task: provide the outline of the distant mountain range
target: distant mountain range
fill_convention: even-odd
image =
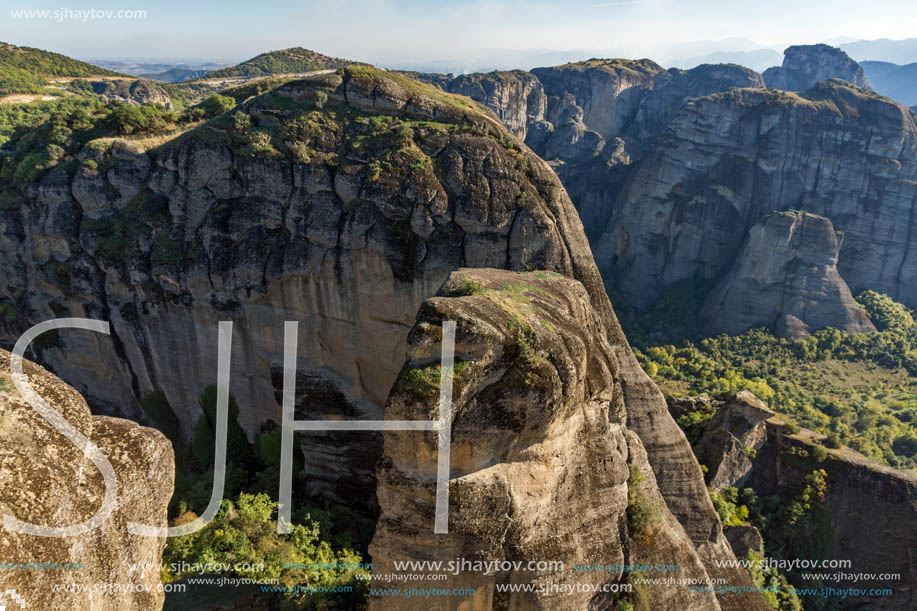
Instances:
[[[150,78],[154,75],[165,73],[176,70],[205,73],[232,65],[224,62],[208,61],[204,62],[186,61],[164,62],[149,62],[122,60],[101,59],[87,58],[86,60],[96,65],[125,74]]]
[[[193,70],[182,68],[174,68],[160,72],[140,74],[139,77],[169,83],[173,83],[200,78],[208,74],[210,71],[205,69]]]
[[[917,105],[917,62],[904,65],[900,65],[888,62],[876,61],[864,61],[859,63],[863,68],[870,83],[875,91],[885,96],[907,105],[912,106]]]
[[[884,39],[870,40],[863,40],[837,45],[854,59],[860,62],[867,61],[874,61],[889,62],[899,64],[907,64],[917,62],[917,37],[899,40]]]

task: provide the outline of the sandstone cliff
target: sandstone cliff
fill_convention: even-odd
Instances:
[[[756,326],[765,326],[775,329],[779,335],[796,339],[828,326],[853,333],[875,331],[875,327],[855,301],[836,267],[839,239],[829,219],[804,212],[790,211],[772,213],[751,227],[735,264],[709,295],[701,309],[701,331],[709,336],[724,333],[736,335]]]
[[[757,72],[735,65],[702,65],[689,70],[663,69],[649,60],[594,59],[547,68],[538,68],[529,73],[520,71],[465,75],[457,78],[434,74],[417,75],[422,79],[446,90],[468,96],[493,110],[510,131],[522,138],[538,155],[550,161],[572,198],[590,235],[605,217],[632,163],[647,153],[672,116],[687,99],[739,87],[764,87],[764,82]]]
[[[678,111],[652,151],[630,175],[594,247],[597,263],[627,302],[642,308],[654,304],[664,286],[699,273],[710,279],[720,279],[739,257],[747,231],[764,215],[775,210],[798,209],[826,217],[844,237],[838,253],[837,269],[854,294],[871,287],[909,305],[917,305],[917,251],[911,247],[914,228],[915,174],[917,170],[917,132],[912,111],[901,105],[836,80],[801,95],[763,90],[742,89],[690,100]]]
[[[145,611],[161,607],[164,599],[158,570],[131,569],[130,563],[160,563],[165,540],[128,534],[126,521],[165,526],[167,506],[173,491],[174,461],[171,444],[161,433],[126,420],[92,415],[84,399],[72,387],[28,360],[23,364],[26,377],[37,393],[103,452],[113,466],[118,486],[118,501],[115,510],[101,527],[81,535],[60,538],[40,537],[4,529],[0,538],[0,554],[5,562],[46,566],[76,564],[80,568],[13,569],[5,567],[0,573],[0,591],[15,590],[25,603],[25,608],[59,611]],[[10,353],[0,350],[0,489],[0,512],[30,523],[55,527],[75,525],[93,516],[102,502],[105,487],[100,472],[75,445],[43,419],[15,390],[9,377]],[[88,585],[89,591],[52,591],[51,586]],[[96,584],[112,584],[106,589],[92,591]],[[7,599],[7,608],[18,609]],[[75,335],[86,332],[64,331]]]
[[[300,320],[298,419],[382,418],[382,406],[404,360],[407,333],[423,300],[436,292],[451,271],[461,266],[553,271],[581,281],[603,322],[618,365],[629,427],[641,441],[663,497],[712,574],[713,559],[733,558],[707,494],[700,469],[686,441],[667,411],[662,395],[638,366],[611,309],[575,209],[551,168],[513,138],[490,112],[474,103],[394,73],[357,67],[286,84],[243,105],[254,127],[240,130],[228,116],[147,152],[130,143],[87,145],[76,163],[49,169],[26,191],[20,204],[0,210],[0,265],[5,281],[0,298],[14,314],[0,319],[2,337],[8,342],[31,323],[68,313],[110,320],[112,337],[59,337],[42,345],[40,357],[107,411],[141,419],[139,397],[161,388],[186,432],[197,420],[196,396],[216,378],[216,322],[235,319],[231,387],[240,407],[239,423],[252,435],[266,419],[279,420],[283,320]],[[369,433],[302,434],[310,492],[372,508],[380,438]],[[764,603],[756,596],[728,595],[722,599],[728,609]],[[729,583],[744,583],[743,570],[725,570]],[[84,355],[78,363],[67,357],[73,350]]]
[[[542,120],[545,114],[547,99],[540,81],[533,74],[519,70],[514,71],[497,71],[486,74],[479,73],[463,75],[441,85],[446,91],[467,96],[483,104],[492,110],[507,129],[517,138],[525,140],[529,123]]]
[[[840,49],[824,44],[796,45],[788,47],[785,51],[782,66],[769,68],[763,75],[766,85],[772,88],[790,91],[805,91],[817,83],[833,79],[841,79],[860,87],[871,88],[861,66]]]
[[[917,521],[917,480],[914,476],[873,462],[846,447],[825,450],[826,458],[819,461],[814,448],[822,438],[820,434],[804,429],[795,434],[789,434],[782,419],[769,410],[753,395],[743,392],[725,401],[714,401],[717,412],[699,443],[699,453],[709,468],[708,481],[717,489],[729,486],[752,487],[759,496],[772,495],[800,489],[806,474],[815,469],[824,469],[827,474],[828,489],[825,504],[831,514],[826,528],[831,534],[825,559],[851,561],[850,568],[830,573],[889,575],[897,573],[901,579],[875,579],[871,587],[886,587],[892,589],[892,595],[863,598],[852,596],[843,599],[842,608],[853,609],[907,610],[914,608],[917,567],[912,551],[917,545],[917,531],[912,527]],[[863,588],[863,583],[844,578],[836,581],[826,579],[824,586],[837,588]],[[824,533],[806,533],[813,539]]]
[[[386,433],[379,473],[380,519],[370,550],[377,587],[383,587],[396,561],[472,559],[485,562],[561,561],[564,569],[495,571],[487,576],[471,569],[448,577],[447,585],[435,575],[410,584],[419,588],[474,588],[475,596],[428,599],[373,598],[372,609],[483,609],[498,608],[572,610],[610,608],[621,594],[586,591],[563,592],[560,587],[627,583],[628,575],[619,571],[577,572],[575,564],[614,565],[678,563],[680,578],[708,578],[695,547],[673,515],[666,509],[639,437],[629,429],[624,388],[629,373],[621,370],[604,316],[580,283],[553,273],[469,269],[453,273],[438,296],[425,301],[410,337],[407,360],[384,411],[387,420],[433,420],[439,418],[439,348],[444,320],[457,321],[451,437],[449,534],[433,534],[437,448],[437,434],[412,431]],[[651,609],[719,609],[712,592],[691,592],[687,587],[649,586]],[[641,495],[656,514],[647,524],[634,524],[634,495]],[[498,584],[535,584],[536,592],[513,594],[495,591]],[[629,465],[647,476],[642,486],[631,479]]]

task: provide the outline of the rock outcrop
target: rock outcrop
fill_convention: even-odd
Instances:
[[[747,393],[740,393],[726,401],[713,401],[718,410],[699,443],[705,464],[709,466],[708,478],[716,480],[715,487],[752,487],[759,496],[780,494],[789,499],[804,486],[805,475],[816,469],[824,469],[827,475],[827,493],[824,504],[830,514],[826,528],[832,533],[825,560],[850,560],[850,569],[830,572],[844,577],[837,580],[825,579],[824,587],[862,589],[863,583],[842,576],[871,573],[877,576],[872,587],[891,588],[891,595],[866,597],[851,595],[844,599],[842,608],[855,609],[864,608],[902,611],[914,608],[917,571],[913,551],[917,546],[917,531],[912,527],[917,521],[917,477],[873,462],[849,448],[823,449],[826,457],[821,460],[814,449],[823,435],[804,429],[790,435],[782,418],[772,416],[757,398]],[[743,539],[753,546],[755,542],[754,532],[735,531],[729,535],[741,549]],[[749,444],[756,450],[741,459],[738,448],[742,444]],[[898,573],[899,579],[877,578]],[[739,460],[742,468],[732,468]],[[814,538],[824,533],[809,533]]]
[[[103,102],[114,101],[120,101],[134,105],[147,104],[160,104],[170,110],[174,109],[171,99],[165,90],[155,82],[143,79],[108,79],[89,81],[89,85],[94,93],[98,94]]]
[[[552,170],[504,129],[492,113],[464,97],[453,96],[396,73],[355,67],[286,84],[243,105],[254,126],[246,131],[217,123],[199,128],[150,152],[129,145],[85,147],[76,168],[60,166],[43,173],[17,206],[0,209],[1,300],[6,303],[0,337],[8,342],[30,324],[66,313],[111,321],[111,337],[58,337],[40,347],[41,358],[105,410],[144,419],[138,408],[140,396],[161,388],[186,432],[199,416],[197,395],[216,378],[217,322],[235,320],[230,386],[240,407],[239,423],[252,435],[265,420],[281,420],[276,398],[282,376],[283,320],[300,320],[297,419],[378,418],[406,354],[406,336],[424,299],[434,295],[452,271],[462,266],[554,271],[582,283],[603,323],[617,363],[628,426],[640,439],[664,500],[691,540],[710,573],[739,584],[748,578],[742,569],[716,569],[713,561],[733,558],[688,443],[667,412],[663,396],[637,364],[611,308],[575,209]],[[309,492],[345,502],[374,506],[374,466],[381,453],[380,436],[358,432],[302,435]],[[755,595],[729,593],[720,597],[724,608],[751,608],[764,601]],[[85,357],[75,363],[67,356],[76,350]],[[326,95],[325,109],[317,110],[314,103]]]
[[[745,484],[753,466],[751,455],[759,450],[767,440],[765,420],[777,415],[749,391],[741,391],[724,403],[720,402],[704,434],[697,445],[698,453],[708,470],[706,480],[711,487],[718,491],[730,486],[741,487]]]
[[[829,219],[805,212],[787,211],[771,213],[750,228],[748,236],[733,267],[710,293],[701,309],[701,329],[707,336],[722,333],[736,335],[758,325],[775,329],[779,335],[796,339],[828,326],[852,333],[861,333],[876,330],[865,313],[854,300],[848,287],[838,272],[836,265],[840,241]]]
[[[458,558],[487,563],[508,561],[521,568],[484,573],[469,569],[449,573],[445,584],[437,573],[410,583],[415,588],[472,588],[475,596],[424,598],[372,598],[371,609],[418,609],[493,608],[573,610],[610,607],[625,595],[576,588],[578,583],[599,586],[626,583],[628,575],[620,570],[577,572],[576,564],[613,565],[678,563],[680,578],[705,580],[708,574],[683,528],[666,508],[638,435],[627,430],[626,373],[621,371],[605,318],[581,283],[554,273],[467,269],[452,274],[438,296],[427,300],[410,335],[407,360],[385,409],[386,420],[434,420],[439,418],[439,354],[443,321],[457,321],[451,436],[448,535],[433,534],[438,439],[435,432],[402,431],[385,433],[384,452],[379,469],[380,518],[370,550],[377,587],[385,587],[398,561],[424,560],[449,562]],[[653,609],[719,609],[714,594],[664,585],[649,587],[649,601]],[[628,519],[636,494],[658,514],[640,530]],[[534,584],[535,592],[497,592],[496,584]],[[527,566],[548,560],[564,564],[526,571]],[[638,469],[647,479],[641,484],[631,478],[630,469]]]
[[[422,74],[417,76],[448,91],[466,95],[490,108],[514,134],[524,138],[527,145],[543,158],[549,160],[570,194],[590,236],[601,228],[632,163],[647,153],[672,116],[688,99],[734,88],[763,87],[765,82],[757,72],[735,65],[702,65],[689,70],[674,69],[665,70],[649,60],[594,59],[550,68],[538,68],[529,73],[520,71],[465,75],[457,78],[436,74]]]
[[[82,535],[54,538],[23,534],[4,528],[0,537],[0,554],[9,563],[20,563],[20,569],[5,567],[0,573],[0,592],[15,591],[24,601],[26,609],[114,611],[144,611],[161,608],[164,599],[158,571],[134,565],[159,565],[166,539],[137,536],[127,532],[126,521],[166,526],[166,510],[173,491],[174,459],[170,442],[159,432],[126,420],[92,415],[84,399],[74,389],[34,363],[24,361],[24,372],[30,384],[58,413],[98,447],[109,460],[117,477],[118,493],[116,509],[100,527]],[[105,491],[101,473],[74,444],[50,425],[16,391],[10,379],[10,353],[0,349],[0,490],[0,512],[30,523],[52,527],[76,525],[93,516],[101,504]],[[6,599],[8,609],[19,608]],[[53,591],[51,585],[64,587],[61,591]],[[97,584],[110,584],[105,588],[95,589]],[[79,335],[83,331],[62,331]]]
[[[547,99],[540,81],[531,73],[519,70],[513,71],[497,71],[485,74],[476,73],[458,76],[450,81],[437,84],[449,92],[467,96],[483,104],[492,110],[507,129],[519,139],[525,140],[529,123],[541,120],[545,115]]]
[[[741,89],[690,100],[677,112],[649,155],[631,172],[611,211],[601,236],[592,242],[598,265],[625,301],[642,309],[653,305],[666,285],[699,274],[708,279],[721,279],[739,258],[749,228],[773,210],[798,209],[826,217],[844,236],[838,254],[837,269],[854,294],[871,288],[912,306],[917,305],[917,249],[912,247],[915,233],[914,201],[917,196],[917,134],[913,113],[903,106],[838,81],[830,81],[802,95],[756,89]]]
[[[812,87],[817,83],[833,79],[841,79],[860,87],[871,88],[862,67],[841,49],[824,44],[796,45],[788,47],[785,51],[782,66],[770,68],[763,73],[764,81],[768,87],[789,91],[804,91]]]
[[[548,68],[536,68],[531,71],[541,82],[548,99],[546,119],[557,128],[575,117],[607,141],[622,133],[625,127],[633,121],[642,100],[653,87],[655,76],[663,71],[661,67],[650,60],[592,59]]]

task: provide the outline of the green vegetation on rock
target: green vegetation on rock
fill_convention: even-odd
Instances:
[[[120,76],[119,73],[108,70],[55,53],[28,47],[20,47],[0,42],[0,96],[18,93],[58,93],[45,89],[49,81],[44,77],[57,76],[87,77],[92,76]]]
[[[326,56],[310,50],[299,47],[267,52],[259,55],[237,65],[208,73],[205,78],[209,79],[235,77],[254,77],[288,73],[298,73],[329,69],[334,69],[354,63],[348,60]]]
[[[692,332],[699,293],[680,286],[681,295],[664,295],[663,300],[671,305],[646,315],[625,312],[620,318],[627,331],[632,324],[635,350],[644,369],[652,375],[663,391],[674,395],[697,394],[726,395],[748,389],[779,412],[792,417],[805,426],[821,432],[857,450],[875,460],[904,469],[917,468],[917,394],[917,326],[911,311],[885,296],[867,290],[856,298],[880,331],[872,334],[849,334],[830,328],[818,331],[806,339],[795,341],[777,338],[767,329],[754,329],[734,337],[724,335],[703,339]],[[701,424],[707,414],[688,415],[681,423],[692,436],[692,424]],[[667,314],[674,320],[672,336],[662,335],[666,327]]]
[[[662,518],[661,510],[654,501],[646,496],[641,487],[645,478],[642,474],[638,465],[628,464],[629,471],[628,486],[628,496],[627,515],[629,524],[635,535],[641,538],[651,540],[653,536],[655,527],[661,522]]]

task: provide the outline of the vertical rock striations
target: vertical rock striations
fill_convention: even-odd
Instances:
[[[419,307],[459,267],[500,267],[520,271],[542,269],[578,280],[585,289],[615,359],[628,428],[639,437],[661,494],[711,572],[735,585],[748,581],[743,569],[715,570],[713,560],[733,559],[689,444],[668,413],[661,393],[639,367],[615,317],[574,207],[549,166],[517,142],[483,106],[400,75],[361,66],[286,84],[243,105],[254,126],[239,130],[227,116],[148,152],[125,144],[86,146],[74,163],[48,170],[0,211],[0,266],[4,277],[0,297],[13,315],[0,319],[2,337],[9,341],[30,324],[66,313],[111,321],[111,337],[63,336],[42,346],[41,358],[111,412],[143,418],[137,407],[142,394],[161,388],[186,432],[196,423],[196,397],[216,376],[216,329],[219,320],[235,320],[231,387],[240,407],[240,424],[252,435],[266,420],[280,420],[276,396],[283,353],[283,320],[300,320],[298,419],[377,419],[406,354],[406,337]],[[374,465],[380,455],[379,436],[360,432],[302,435],[310,492],[342,501],[374,506]],[[753,608],[764,601],[756,595],[722,595],[724,608]],[[629,103],[610,113],[582,101],[591,112],[612,124],[636,110]],[[644,63],[631,71],[641,80],[656,69]],[[78,365],[67,359],[73,349],[84,354]]]
[[[438,435],[413,431],[386,433],[379,477],[380,520],[370,549],[376,586],[383,588],[397,561],[423,560],[448,562],[460,558],[473,562],[515,561],[521,569],[490,572],[467,570],[448,575],[447,584],[433,575],[409,585],[420,588],[473,588],[475,596],[444,598],[373,598],[372,609],[412,609],[495,608],[573,610],[611,607],[619,595],[581,589],[572,593],[560,590],[583,584],[616,586],[629,578],[623,571],[576,571],[575,565],[679,564],[679,578],[703,580],[708,576],[689,537],[664,505],[639,437],[628,429],[621,370],[602,315],[580,282],[549,272],[516,273],[487,269],[454,272],[438,296],[427,300],[410,335],[407,361],[386,406],[387,420],[433,420],[438,418],[441,328],[442,320],[457,321],[451,436],[449,534],[433,534]],[[720,608],[712,592],[694,592],[680,586],[648,586],[651,608],[701,610]],[[500,592],[497,585],[535,585],[535,592]],[[651,516],[640,523],[633,514],[638,496]],[[563,566],[526,571],[529,562],[562,562]],[[646,478],[642,484],[630,475],[634,468]]]
[[[800,209],[825,217],[844,235],[838,254],[837,269],[854,294],[869,287],[910,305],[917,304],[917,251],[912,247],[916,220],[913,215],[917,169],[917,131],[911,110],[839,81],[830,81],[802,94],[742,89],[690,100],[676,114],[652,151],[629,176],[600,237],[593,242],[597,263],[625,301],[642,309],[653,305],[664,287],[697,274],[717,280],[727,273],[741,253],[746,232],[763,216],[775,210]]]
[[[752,226],[735,264],[709,295],[701,310],[701,330],[708,335],[723,333],[737,335],[755,326],[765,326],[776,329],[779,335],[796,339],[828,326],[852,333],[875,332],[875,328],[855,301],[836,267],[839,241],[830,220],[802,211],[774,212]]]
[[[788,47],[785,51],[782,66],[769,68],[763,75],[766,85],[771,88],[789,91],[804,91],[812,87],[817,83],[833,79],[841,79],[860,87],[871,88],[862,67],[842,50],[825,44],[797,45]]]

